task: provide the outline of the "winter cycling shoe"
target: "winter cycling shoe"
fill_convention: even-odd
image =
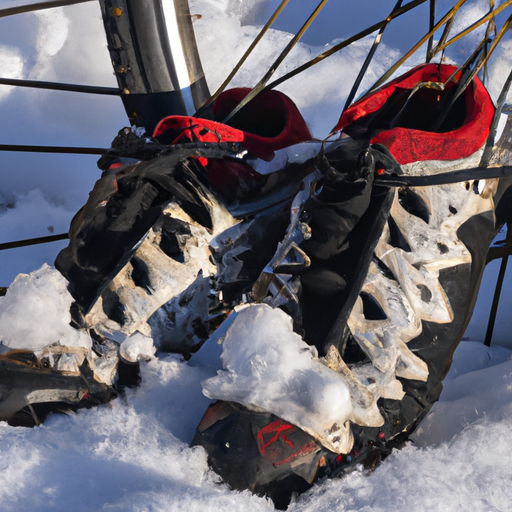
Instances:
[[[286,507],[293,492],[301,492],[322,476],[339,476],[359,462],[370,468],[407,439],[439,396],[455,350],[469,321],[486,261],[487,250],[501,225],[511,219],[507,204],[512,180],[488,169],[479,170],[479,179],[452,171],[477,168],[494,112],[490,99],[477,78],[466,90],[440,128],[432,129],[439,94],[425,88],[416,97],[410,92],[418,82],[443,81],[454,70],[449,66],[426,65],[412,71],[349,108],[337,124],[356,141],[367,140],[370,148],[350,157],[355,145],[343,139],[316,160],[317,174],[306,178],[291,207],[290,224],[275,254],[257,278],[245,306],[239,310],[223,338],[222,372],[202,384],[205,395],[218,401],[211,405],[198,427],[193,444],[205,447],[211,467],[232,487],[270,496],[278,507]],[[421,187],[411,186],[418,177],[425,177]],[[510,121],[501,142],[510,138]]]
[[[159,348],[190,354],[209,342],[222,347],[222,371],[202,384],[205,395],[216,401],[207,411],[192,442],[207,450],[209,463],[228,485],[270,496],[279,507],[285,507],[293,493],[302,492],[321,476],[339,476],[359,462],[371,467],[405,441],[438,398],[455,349],[470,318],[491,241],[502,224],[510,220],[509,203],[512,180],[500,165],[510,159],[510,124],[506,129],[489,168],[478,168],[494,114],[492,102],[477,77],[461,94],[456,80],[447,82],[455,67],[431,64],[416,68],[351,106],[341,117],[336,127],[348,136],[326,145],[311,142],[301,123],[288,123],[298,115],[287,102],[279,129],[253,137],[250,116],[231,128],[215,121],[176,117],[162,121],[155,141],[130,143],[126,157],[145,160],[121,167],[109,165],[83,210],[73,219],[69,247],[60,253],[55,266],[68,278],[76,302],[75,323],[104,334],[116,329],[128,336],[137,330],[152,336]],[[215,330],[227,318],[222,332]]]

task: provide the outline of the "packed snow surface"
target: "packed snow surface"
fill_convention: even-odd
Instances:
[[[209,402],[201,392],[201,382],[216,374],[213,370],[188,365],[175,356],[161,356],[142,364],[142,386],[128,392],[125,400],[119,399],[107,405],[68,416],[54,416],[41,426],[33,429],[17,428],[0,424],[2,462],[0,466],[0,498],[3,511],[30,511],[34,510],[92,512],[101,511],[190,511],[211,512],[241,510],[254,511],[274,510],[271,503],[248,492],[232,492],[207,469],[205,453],[199,448],[188,448],[196,426]],[[375,472],[367,474],[360,469],[341,480],[322,481],[290,507],[291,511],[413,511],[418,512],[469,510],[480,512],[509,510],[512,499],[512,446],[510,431],[512,416],[512,352],[499,346],[488,348],[477,342],[462,342],[446,380],[444,393],[413,439],[404,449],[394,452]]]
[[[210,400],[203,395],[201,383],[218,377],[222,345],[217,342],[227,329],[227,325],[187,363],[177,356],[154,354],[151,339],[139,335],[126,341],[125,355],[141,361],[142,382],[139,388],[127,391],[126,398],[69,416],[51,416],[45,424],[34,429],[14,428],[0,422],[0,507],[2,511],[201,511],[273,511],[272,503],[249,492],[232,492],[208,469],[203,449],[187,447]],[[440,399],[406,447],[393,453],[375,472],[367,475],[361,469],[340,480],[321,482],[291,505],[290,511],[416,511],[508,511],[512,502],[512,352],[507,348],[464,340],[457,350]],[[24,15],[0,20],[0,60],[3,76],[115,86],[96,1],[66,8],[59,14]],[[92,156],[0,154],[0,233],[2,242],[66,231],[73,214],[82,205],[99,174]],[[126,121],[121,102],[108,98],[0,87],[0,99],[4,121],[0,128],[2,142],[106,147]],[[51,263],[65,242],[0,252],[0,286],[10,285],[17,273],[36,271],[30,276],[20,276],[0,303],[0,331],[3,345],[22,346],[25,340],[43,345],[65,339],[67,345],[89,343],[68,326],[69,295],[59,274],[42,263]],[[203,16],[194,23],[210,89],[217,87],[257,33],[266,16],[279,4],[278,0],[192,0],[191,11]],[[369,37],[280,87],[297,102],[315,136],[324,136],[332,128],[373,39]],[[322,23],[312,27],[277,73],[286,72],[363,27],[349,27],[349,32],[321,39],[344,20],[361,19],[365,26],[384,18],[396,2],[362,0],[353,4],[331,1]],[[231,85],[253,86],[292,36],[272,29]],[[360,91],[364,90],[397,58],[402,34],[414,32],[414,39],[426,30],[405,17],[391,41],[380,46]],[[499,264],[497,260],[489,265],[475,314],[466,337],[482,341]],[[503,43],[499,59],[489,66],[491,92],[495,99],[511,67],[510,38]],[[511,347],[510,333],[510,294],[504,293],[493,341]],[[318,0],[295,0],[286,17],[301,24]],[[473,1],[463,10],[468,24],[488,9],[488,1]],[[468,56],[462,43],[446,52],[446,57],[461,62]],[[443,13],[454,3],[447,0],[438,2]],[[277,28],[293,29],[279,22]]]

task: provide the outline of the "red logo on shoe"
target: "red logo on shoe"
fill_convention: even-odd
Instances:
[[[272,454],[267,454],[267,448],[279,441],[281,438],[291,449],[295,447],[288,437],[283,434],[283,432],[289,431],[293,432],[296,427],[282,420],[278,420],[271,423],[259,431],[257,437],[259,450],[262,456],[268,456]],[[276,452],[276,447],[274,447],[273,452]]]
[[[294,449],[294,445],[289,436],[298,428],[282,420],[278,420],[269,424],[259,431],[257,435],[257,441],[260,454],[264,457],[272,461],[273,466],[277,466],[291,462],[299,457],[301,457],[317,450],[318,448],[315,442],[311,441],[304,445],[297,451],[290,453]]]

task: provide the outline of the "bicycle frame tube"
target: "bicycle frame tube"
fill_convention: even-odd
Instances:
[[[192,115],[210,96],[199,57],[188,4],[188,0],[100,0],[104,24],[106,29],[109,50],[117,80],[122,91],[121,96],[126,111],[131,123],[146,128],[147,132],[151,132],[160,119],[168,115]]]

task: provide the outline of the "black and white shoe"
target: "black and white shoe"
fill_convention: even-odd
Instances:
[[[204,393],[214,401],[199,424],[193,443],[207,450],[209,465],[232,487],[270,496],[278,507],[285,507],[293,493],[304,491],[322,476],[337,477],[360,463],[372,468],[395,447],[404,443],[438,398],[455,349],[470,318],[490,244],[501,225],[510,219],[511,178],[496,169],[501,160],[484,169],[478,168],[495,110],[481,82],[475,78],[455,102],[457,80],[442,86],[455,68],[432,64],[416,68],[348,108],[335,128],[346,136],[326,145],[311,140],[294,106],[280,96],[269,103],[284,110],[279,129],[253,137],[251,117],[239,118],[239,128],[204,119],[170,117],[159,125],[149,153],[130,142],[129,158],[139,155],[140,162],[108,168],[72,224],[70,246],[59,255],[56,265],[70,282],[70,291],[77,302],[74,312],[77,324],[104,334],[117,330],[128,336],[136,331],[152,335],[160,348],[190,354],[213,339],[221,345],[223,370],[203,384]],[[221,335],[215,328],[228,316]],[[112,155],[123,158],[119,148]]]
[[[417,83],[442,82],[454,71],[451,66],[426,65],[418,67],[347,109],[336,127],[351,137],[332,144],[315,160],[317,172],[306,185],[310,188],[305,198],[295,197],[289,228],[277,251],[254,284],[251,299],[260,302],[241,309],[223,339],[223,369],[218,376],[203,383],[204,394],[215,400],[199,425],[193,444],[205,447],[211,467],[232,487],[270,496],[278,507],[286,507],[293,492],[301,492],[322,476],[337,477],[358,464],[373,467],[394,448],[404,443],[438,398],[454,352],[471,317],[490,244],[503,223],[510,220],[509,198],[512,180],[491,169],[477,169],[495,112],[487,93],[477,78],[465,91],[439,127],[437,121],[444,98],[454,92],[448,87],[441,93],[433,88],[415,89]],[[510,122],[502,139],[509,148]]]

